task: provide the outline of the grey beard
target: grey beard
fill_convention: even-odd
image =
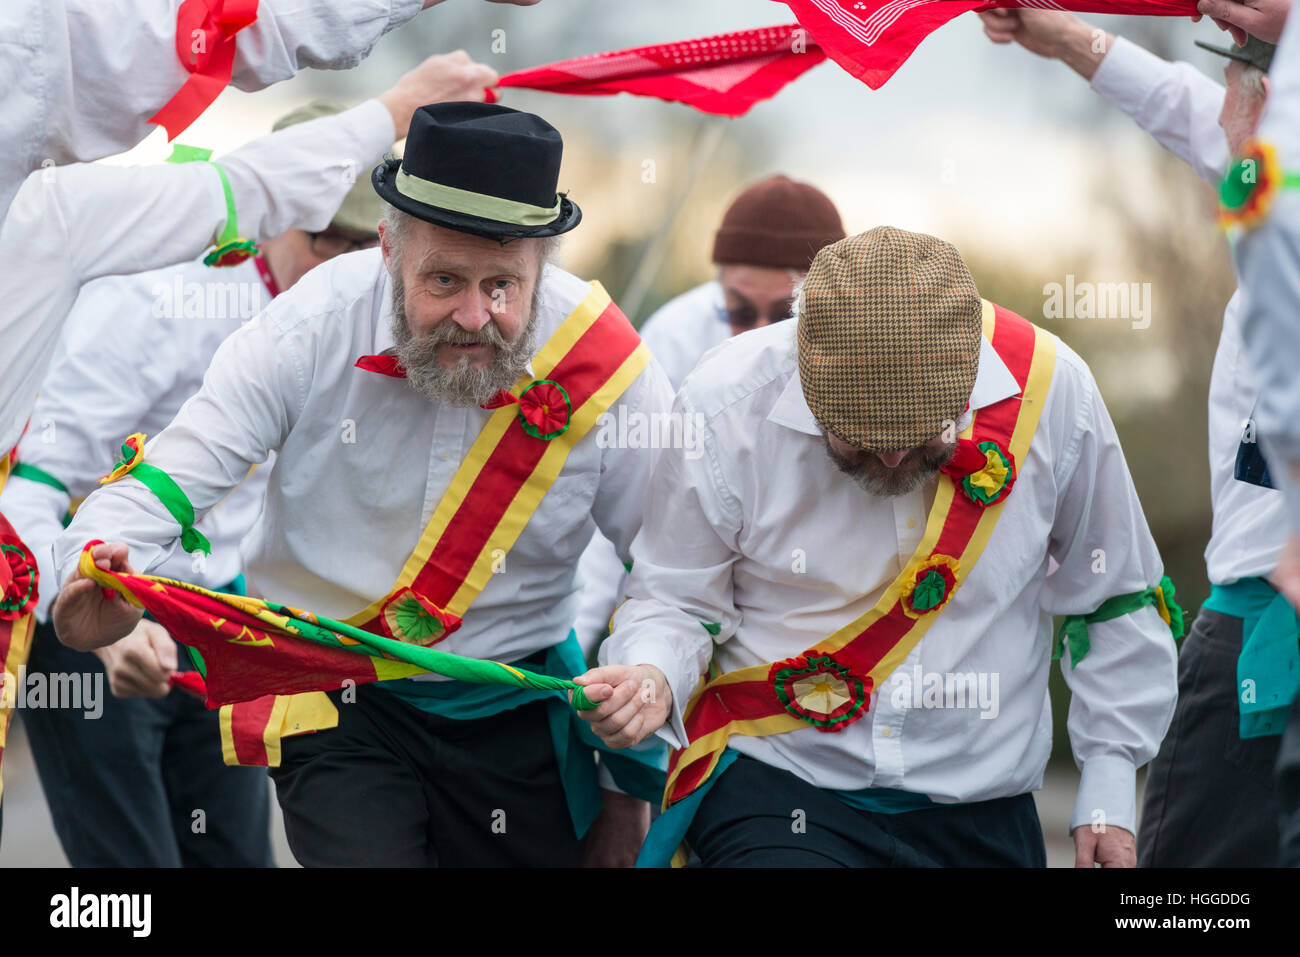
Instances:
[[[882,497],[895,497],[908,494],[920,488],[939,473],[940,469],[950,460],[955,451],[955,446],[947,446],[939,452],[924,447],[909,454],[905,469],[902,462],[899,468],[892,469],[865,461],[854,463],[845,460],[831,448],[827,435],[823,434],[824,446],[828,456],[840,471],[844,473],[869,494]]]
[[[540,276],[531,302],[528,320],[523,332],[514,343],[507,343],[494,319],[478,331],[468,331],[452,322],[443,322],[426,336],[416,337],[411,331],[405,308],[405,289],[400,274],[394,272],[391,277],[393,287],[391,328],[397,357],[405,371],[408,386],[430,399],[462,407],[475,407],[485,403],[502,390],[508,390],[525,371],[536,349],[538,309],[541,285]],[[468,357],[461,357],[454,368],[446,369],[437,359],[437,347],[443,343],[492,345],[495,349],[493,361],[487,368],[474,367]]]

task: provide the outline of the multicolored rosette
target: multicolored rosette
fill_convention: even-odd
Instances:
[[[941,470],[952,477],[967,498],[980,507],[986,507],[998,503],[1009,494],[1017,475],[1014,458],[1010,452],[995,441],[989,440],[976,443],[968,439],[959,439],[953,457]]]
[[[428,647],[443,640],[460,627],[462,620],[457,616],[441,609],[409,588],[401,588],[385,604],[379,617],[385,633],[398,640],[412,644]]]
[[[914,619],[939,611],[950,599],[956,587],[959,565],[957,559],[944,555],[932,555],[916,565],[914,572],[906,577],[912,583],[911,590],[901,596],[900,603],[905,614]]]
[[[189,553],[198,551],[211,555],[211,543],[195,526],[196,518],[194,508],[188,497],[178,484],[163,470],[144,462],[145,433],[134,433],[126,438],[121,447],[122,459],[111,472],[99,479],[101,485],[116,481],[129,474],[141,482],[157,497],[181,528],[180,542],[183,549]]]
[[[203,263],[208,266],[217,268],[235,266],[257,255],[259,248],[253,240],[238,237],[229,241],[222,243],[205,255]]]
[[[831,655],[811,655],[791,658],[774,664],[769,673],[769,681],[778,700],[788,712],[824,732],[836,732],[862,717],[868,710],[868,702],[873,683],[871,677],[854,675],[849,666],[841,664]]]
[[[122,459],[110,472],[99,479],[99,484],[106,484],[116,481],[129,473],[139,465],[143,460],[146,435],[142,433],[134,433],[126,438],[121,447]]]
[[[38,570],[34,555],[15,534],[0,535],[0,620],[14,621],[30,613],[38,603]]]
[[[1220,185],[1220,204],[1217,221],[1225,229],[1235,226],[1251,229],[1266,217],[1284,178],[1275,148],[1272,144],[1251,138],[1243,144],[1241,155],[1229,166]]]

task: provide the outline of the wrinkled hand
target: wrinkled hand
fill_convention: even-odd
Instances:
[[[592,669],[573,680],[584,687],[587,697],[599,707],[589,711],[577,711],[578,715],[592,725],[592,730],[611,748],[623,748],[635,745],[661,727],[669,715],[672,703],[672,695],[664,675],[657,667],[650,665],[611,665]]]
[[[1283,594],[1293,607],[1300,609],[1300,533],[1291,533],[1279,557],[1276,568],[1269,577],[1270,582]]]
[[[51,619],[58,637],[64,645],[79,651],[89,651],[108,645],[131,633],[143,616],[143,610],[129,603],[115,591],[107,599],[98,583],[84,577],[79,568],[74,571],[56,598],[51,611]],[[134,574],[135,570],[128,564],[128,548],[123,542],[96,545],[91,551],[97,567],[116,572]]]
[[[162,626],[153,621],[141,620],[130,634],[113,644],[94,651],[105,667],[111,693],[117,698],[162,698],[171,692],[170,677],[177,669],[177,646]]]
[[[585,838],[583,867],[605,867],[628,868],[633,867],[650,826],[650,804],[632,796],[602,789],[603,807]]]
[[[983,23],[985,35],[995,43],[1004,44],[1015,41],[1031,52],[1047,58],[1059,58],[1065,38],[1073,31],[1086,26],[1079,18],[1067,12],[1035,9],[991,9],[978,14]]]
[[[1112,826],[1107,826],[1095,832],[1090,825],[1080,825],[1072,833],[1076,851],[1075,868],[1092,868],[1096,863],[1105,868],[1135,868],[1137,863],[1134,835],[1128,830]]]
[[[397,140],[406,137],[414,111],[420,107],[435,102],[468,100],[481,101],[485,98],[485,90],[494,86],[499,78],[497,72],[484,64],[475,61],[462,49],[450,53],[431,56],[402,76],[393,87],[377,98],[389,109],[393,117]]]
[[[1221,29],[1230,33],[1234,42],[1239,45],[1245,45],[1248,34],[1270,43],[1277,43],[1282,33],[1291,4],[1291,0],[1219,0],[1200,0],[1197,6],[1200,15],[1210,16]],[[1200,20],[1199,14],[1192,20]]]

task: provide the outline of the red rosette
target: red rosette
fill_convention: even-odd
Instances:
[[[535,380],[521,394],[518,401],[520,406],[519,415],[524,430],[532,436],[545,440],[553,439],[568,429],[572,406],[566,391],[558,383],[551,380]]]
[[[17,535],[2,535],[0,539],[0,620],[14,621],[30,613],[38,603],[38,570],[34,556]]]

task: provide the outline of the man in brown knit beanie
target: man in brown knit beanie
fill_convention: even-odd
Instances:
[[[706,351],[733,335],[787,318],[792,310],[794,291],[821,247],[845,237],[841,218],[830,198],[815,187],[776,174],[747,187],[732,201],[715,236],[712,255],[719,277],[678,296],[659,309],[641,327],[642,336],[676,389]]]

